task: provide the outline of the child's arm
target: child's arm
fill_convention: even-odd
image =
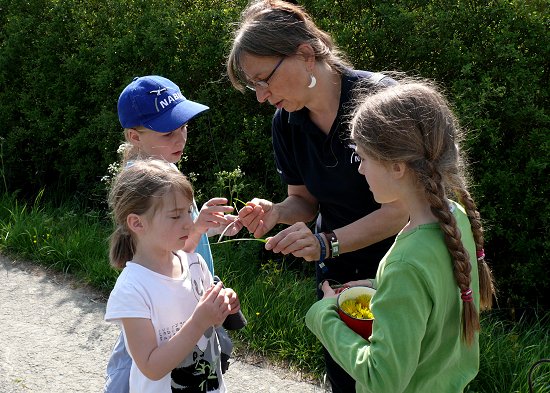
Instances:
[[[319,340],[333,358],[357,383],[374,391],[403,392],[418,366],[422,348],[427,343],[425,335],[430,317],[437,319],[431,314],[434,306],[424,279],[405,263],[395,263],[391,267],[385,266],[385,288],[379,288],[371,305],[375,319],[372,335],[369,342],[354,332],[343,322],[338,313],[336,298],[325,298],[313,304],[308,311],[305,318],[306,325]],[[436,373],[425,378],[441,378]],[[451,334],[443,330],[442,335]],[[444,323],[432,321],[431,323]]]
[[[201,337],[208,328],[215,325],[220,325],[231,311],[229,306],[230,300],[220,282],[207,290],[197,305],[191,317],[184,323],[182,327],[168,342],[161,346],[157,345],[156,333],[150,319],[140,318],[123,318],[122,322],[128,344],[128,349],[140,371],[148,378],[152,380],[159,380],[178,366],[181,362],[194,348]]]
[[[348,287],[357,286],[365,286],[370,287],[376,289],[376,284],[374,279],[366,279],[362,280],[350,281],[344,284],[344,285]]]

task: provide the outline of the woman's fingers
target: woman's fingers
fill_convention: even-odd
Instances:
[[[302,223],[297,223],[283,230],[268,240],[266,244],[266,249],[271,250],[276,253],[282,253],[286,255],[291,254],[297,257],[301,257],[307,260],[317,260],[319,257],[320,248],[316,238],[306,224]]]
[[[247,229],[252,233],[256,228],[260,219],[259,215],[262,213],[261,207],[257,206],[247,205],[240,210],[238,215],[239,219]]]
[[[239,215],[239,221],[257,238],[263,236],[266,232],[263,227],[263,218],[265,213],[262,207],[258,205],[247,205],[240,210]]]

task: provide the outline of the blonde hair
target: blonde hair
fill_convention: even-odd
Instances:
[[[455,279],[462,293],[469,289],[471,282],[471,269],[470,258],[461,240],[461,235],[455,218],[449,209],[447,193],[452,193],[464,207],[470,222],[477,251],[482,255],[484,246],[483,231],[480,215],[473,199],[468,190],[466,175],[466,163],[459,146],[463,133],[447,101],[433,82],[415,80],[403,80],[398,84],[380,90],[360,100],[351,120],[351,138],[368,155],[385,162],[404,162],[415,174],[419,182],[424,188],[433,213],[438,219],[452,260]],[[491,271],[483,257],[479,257],[478,263],[481,309],[490,309],[495,290]],[[463,336],[468,344],[472,344],[475,331],[479,331],[479,315],[472,301],[464,301],[463,306]]]
[[[108,200],[115,226],[115,230],[110,237],[110,261],[112,266],[118,269],[124,268],[127,261],[132,260],[135,249],[135,239],[127,225],[127,218],[130,213],[139,215],[152,214],[162,206],[162,197],[170,193],[182,193],[186,199],[193,200],[193,189],[186,177],[173,165],[165,161],[157,159],[146,159],[136,161],[122,170],[114,179],[109,194]]]
[[[141,159],[145,159],[149,158],[149,155],[141,151],[139,147],[130,142],[129,134],[130,130],[134,130],[140,133],[146,130],[141,130],[135,127],[130,128],[124,128],[124,134],[125,142],[121,143],[117,151],[121,157],[122,167],[125,167],[128,163],[128,162]],[[155,132],[152,129],[151,132]]]
[[[233,43],[226,65],[229,78],[233,86],[240,91],[244,91],[246,78],[241,68],[242,55],[247,54],[258,56],[288,57],[294,55],[301,44],[307,43],[312,47],[317,61],[324,61],[335,71],[341,73],[345,70],[352,67],[343,54],[337,47],[330,35],[317,27],[311,18],[302,7],[280,0],[258,0],[250,3],[242,13],[238,28],[234,33]]]

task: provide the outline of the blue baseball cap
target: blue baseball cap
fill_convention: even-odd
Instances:
[[[118,117],[123,128],[129,128],[141,126],[162,133],[170,132],[180,127],[199,114],[209,109],[209,107],[186,99],[182,94],[178,86],[168,79],[157,75],[149,75],[151,76],[136,77],[122,92],[118,100]]]

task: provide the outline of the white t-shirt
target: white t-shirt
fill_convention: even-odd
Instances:
[[[119,276],[107,302],[105,321],[121,324],[120,318],[145,318],[150,319],[157,334],[157,342],[159,346],[165,344],[181,327],[192,314],[205,289],[209,287],[213,280],[204,260],[199,254],[180,251],[176,252],[182,262],[183,272],[181,277],[171,278],[152,271],[136,263],[128,262]],[[203,392],[222,393],[226,392],[220,365],[220,345],[213,327],[208,329],[198,342],[193,350],[178,367],[158,381],[153,381],[144,376],[133,361],[130,373],[130,393],[171,393],[173,386],[175,391],[188,393]],[[127,345],[126,337],[124,333],[125,344]]]

